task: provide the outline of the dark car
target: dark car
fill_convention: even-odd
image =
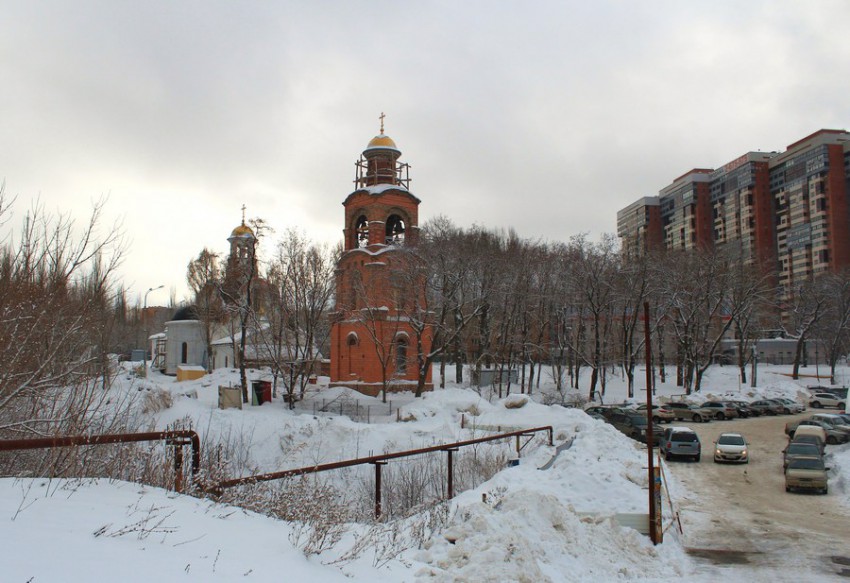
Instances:
[[[793,459],[800,456],[807,457],[819,457],[823,456],[823,451],[816,443],[791,442],[783,452],[783,470],[787,469],[788,463]]]
[[[802,434],[794,436],[790,443],[792,444],[799,443],[811,444],[816,446],[820,450],[820,455],[824,455],[825,451],[825,445],[823,441],[814,435],[805,435]]]
[[[647,442],[647,429],[648,425],[646,415],[634,411],[622,410],[618,410],[610,415],[607,419],[612,425],[626,435],[638,441],[645,443]],[[661,439],[663,433],[660,427],[653,425],[653,442],[657,445]]]
[[[756,415],[754,413],[749,407],[747,402],[742,401],[738,401],[732,400],[726,402],[733,406],[737,410],[739,418],[748,418]]]

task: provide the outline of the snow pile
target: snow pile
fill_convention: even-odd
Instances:
[[[433,539],[413,558],[427,565],[416,572],[416,581],[520,582],[535,583],[557,581],[599,581],[623,578],[676,578],[686,574],[687,560],[675,543],[654,547],[647,538],[633,530],[621,527],[608,518],[581,517],[552,494],[516,491],[489,496],[486,502],[474,503],[468,495],[459,501],[457,514],[450,526],[442,535]]]
[[[236,581],[244,577],[256,581],[279,581],[283,572],[289,580],[319,582],[348,581],[337,569],[310,561],[287,541],[291,528],[285,523],[239,509],[130,483],[99,480],[88,482],[0,479],[0,540],[4,549],[3,576],[4,581],[120,581],[124,583],[159,581]]]

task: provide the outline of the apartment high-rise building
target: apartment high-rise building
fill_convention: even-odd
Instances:
[[[837,270],[850,266],[850,206],[848,202],[848,189],[850,182],[850,132],[823,129],[792,144],[784,152],[770,160],[770,189],[775,205],[777,264],[779,282],[786,294],[792,293],[795,285],[828,270]]]
[[[750,152],[726,164],[710,174],[710,194],[713,222],[713,239],[716,248],[735,247],[746,264],[759,264],[766,270],[773,270],[775,266],[775,233],[772,202],[769,181],[769,160],[776,153]]]
[[[650,228],[650,210],[654,205],[654,197],[645,197],[618,212],[618,233],[627,252],[640,252],[656,243],[663,249],[683,249],[736,247],[745,262],[759,264],[766,271],[775,275],[786,299],[798,284],[824,272],[850,267],[850,133],[844,130],[822,129],[790,145],[781,153],[750,152],[716,169],[693,169],[658,192],[662,233]]]
[[[661,221],[660,204],[659,197],[651,196],[642,198],[621,210],[617,214],[617,227],[618,235],[621,239],[624,252],[628,255],[641,255],[649,251],[663,249],[663,231]]]
[[[668,249],[682,249],[687,250],[711,248],[713,243],[710,198],[709,179],[712,169],[697,168],[690,171],[676,179],[669,185],[660,191],[659,195],[664,242],[664,247]]]

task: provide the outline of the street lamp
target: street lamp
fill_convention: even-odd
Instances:
[[[147,297],[150,292],[163,288],[163,284],[158,286],[149,288],[144,295],[142,316],[144,325],[144,332],[145,332],[143,353],[144,365],[143,369],[145,379],[147,376],[147,354],[149,339],[146,310],[147,304]]]

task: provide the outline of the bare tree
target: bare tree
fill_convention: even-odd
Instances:
[[[325,344],[328,336],[327,315],[333,297],[334,285],[334,268],[341,249],[330,250],[327,246],[313,243],[303,234],[293,229],[286,232],[282,240],[278,243],[276,255],[269,265],[265,297],[267,325],[257,325],[259,336],[265,347],[265,353],[272,364],[275,386],[279,378],[283,379],[287,391],[290,407],[294,407],[296,382],[302,398],[310,377],[315,372],[320,356],[319,347]]]
[[[212,349],[213,333],[216,325],[222,322],[225,314],[221,291],[223,282],[220,264],[218,255],[205,248],[188,264],[187,273],[187,282],[194,295],[194,303],[195,311],[203,329],[206,347],[206,365],[208,371],[212,371]]]
[[[820,283],[824,286],[828,300],[823,317],[820,318],[816,327],[817,341],[824,346],[830,369],[830,384],[836,384],[836,376],[835,371],[838,360],[842,354],[846,354],[850,340],[850,270],[845,269],[841,271],[822,275]]]
[[[721,341],[731,325],[736,314],[736,306],[729,304],[730,274],[729,260],[722,253],[702,251],[691,251],[684,253],[668,253],[665,262],[658,274],[662,287],[663,308],[676,339],[684,369],[683,378],[686,393],[700,390],[703,375],[713,361]]]
[[[586,235],[579,235],[572,238],[570,245],[573,251],[572,276],[571,286],[576,297],[579,301],[580,318],[586,315],[592,336],[592,343],[584,350],[582,345],[575,344],[576,353],[592,368],[588,400],[593,402],[600,375],[604,374],[605,356],[604,349],[615,297],[614,284],[617,256],[613,239],[607,236],[598,244],[593,244],[587,241]]]
[[[21,231],[0,247],[0,398],[0,433],[9,437],[25,435],[51,435],[83,431],[98,419],[104,422],[115,417],[94,415],[104,405],[112,374],[107,355],[114,318],[112,311],[115,271],[120,263],[125,249],[119,224],[114,225],[102,239],[98,239],[105,201],[95,203],[87,224],[79,230],[68,216],[51,217],[37,204],[26,214]],[[0,209],[7,209],[4,189],[0,187]]]
[[[788,294],[789,299],[784,309],[787,333],[791,337],[796,339],[795,355],[792,376],[795,380],[799,378],[799,368],[805,357],[806,342],[827,310],[829,299],[829,289],[822,279],[805,280]]]

